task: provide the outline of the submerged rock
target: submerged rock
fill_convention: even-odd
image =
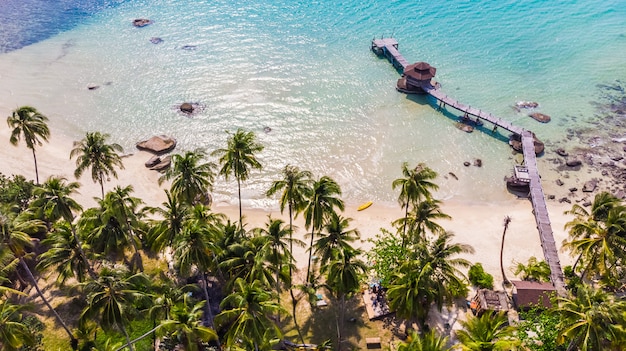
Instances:
[[[194,112],[194,108],[193,104],[186,102],[180,105],[180,109],[181,111],[189,114]]]
[[[534,113],[529,114],[529,116],[537,121],[544,123],[546,123],[550,121],[551,119],[551,117],[545,114],[536,112]]]
[[[152,23],[152,21],[148,19],[140,18],[138,19],[136,19],[132,22],[135,27],[144,27]]]

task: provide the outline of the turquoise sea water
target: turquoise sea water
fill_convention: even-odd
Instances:
[[[203,147],[210,151],[225,145],[226,131],[241,128],[255,131],[266,148],[260,157],[266,168],[246,183],[243,195],[248,206],[268,206],[262,194],[287,162],[313,171],[316,176],[330,175],[341,183],[345,199],[357,203],[367,200],[393,202],[398,195],[390,189],[392,180],[399,177],[401,162],[424,162],[441,174],[439,197],[475,201],[510,200],[502,180],[519,156],[514,156],[506,142],[485,132],[464,133],[454,127],[455,110],[441,114],[427,97],[408,97],[395,91],[398,74],[389,63],[368,51],[372,38],[393,35],[400,42],[400,50],[409,62],[426,61],[437,68],[437,79],[449,95],[532,130],[547,143],[547,151],[578,142],[565,140],[568,129],[583,127],[598,117],[594,101],[602,94],[598,85],[626,79],[626,1],[445,1],[290,1],[201,1],[102,1],[76,12],[72,1],[62,2],[64,14],[73,19],[69,26],[66,19],[57,21],[58,31],[48,31],[19,45],[10,45],[23,32],[7,25],[12,16],[2,16],[0,67],[0,110],[5,113],[23,104],[33,105],[53,120],[55,132],[77,140],[87,131],[97,130],[109,133],[131,153],[136,142],[155,134],[167,133],[179,139],[179,150]],[[541,112],[552,115],[552,122],[542,125],[511,107],[519,100],[539,101]],[[202,111],[190,118],[177,113],[176,106],[186,100],[202,104]],[[542,175],[547,181],[558,176],[548,153],[538,161]],[[216,182],[217,201],[230,201],[233,183]],[[143,28],[133,28],[132,19],[149,17],[155,23]],[[483,168],[462,165],[477,158],[483,159]],[[162,37],[163,43],[151,44],[150,37]],[[92,84],[101,86],[96,91],[85,88]],[[0,5],[0,13],[10,11]]]

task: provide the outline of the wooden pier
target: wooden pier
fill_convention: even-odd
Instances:
[[[439,88],[439,84],[432,85],[430,79],[419,82],[419,87],[423,92],[438,100],[440,108],[449,106],[462,112],[466,115],[470,115],[482,120],[489,122],[494,125],[494,130],[499,127],[517,135],[521,136],[524,159],[524,165],[528,168],[530,179],[530,197],[542,248],[546,262],[549,266],[551,271],[551,281],[559,295],[564,296],[566,292],[564,277],[562,270],[545,200],[545,196],[542,188],[536,160],[535,137],[531,131],[515,126],[511,123],[492,114],[459,102],[455,99],[448,96]],[[403,71],[410,63],[399,53],[397,40],[390,38],[372,40],[372,49],[377,55],[386,57],[396,69]]]

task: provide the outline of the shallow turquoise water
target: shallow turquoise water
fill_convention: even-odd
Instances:
[[[244,195],[249,206],[266,206],[262,194],[286,162],[311,170],[318,176],[328,174],[341,183],[345,198],[357,203],[365,200],[394,201],[397,195],[391,191],[391,181],[400,176],[400,164],[424,162],[441,174],[439,197],[476,201],[510,200],[501,178],[509,174],[515,158],[506,143],[484,132],[464,133],[454,127],[454,110],[444,115],[425,97],[410,98],[394,90],[398,74],[389,63],[369,52],[371,38],[392,35],[400,41],[400,50],[409,62],[425,60],[434,66],[445,91],[465,103],[484,109],[531,130],[547,143],[561,141],[569,127],[581,126],[597,117],[592,101],[600,94],[596,85],[626,78],[625,1],[446,1],[444,6],[424,1],[155,1],[124,1],[114,6],[103,6],[81,18],[74,27],[23,48],[0,55],[0,103],[0,110],[7,111],[24,104],[32,104],[52,118],[60,133],[77,140],[87,131],[98,130],[109,133],[130,152],[135,142],[154,134],[168,133],[179,140],[179,150],[203,147],[210,151],[223,145],[230,129],[243,128],[255,131],[267,148],[260,157],[266,167],[246,184]],[[511,107],[518,100],[539,101],[540,111],[553,117],[551,124],[539,124]],[[198,102],[205,108],[191,119],[176,112],[176,105],[184,101]],[[216,183],[218,201],[229,201],[233,184]],[[137,17],[151,18],[155,23],[144,28],[134,28],[130,22]],[[543,175],[549,180],[553,171],[547,160],[539,160]],[[464,167],[462,162],[482,158],[484,167]],[[162,44],[151,44],[150,37],[162,37]],[[89,84],[101,85],[96,91],[86,90]],[[269,134],[262,131],[266,125],[273,129]],[[452,171],[459,179],[447,175]]]

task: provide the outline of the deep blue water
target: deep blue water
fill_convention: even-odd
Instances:
[[[64,31],[71,29],[100,10],[120,4],[124,0],[0,0],[0,53],[10,52],[46,39]]]

